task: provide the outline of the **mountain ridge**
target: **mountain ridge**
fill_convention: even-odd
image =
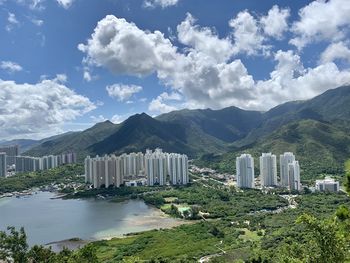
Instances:
[[[221,154],[228,152],[235,152],[239,149],[248,149],[257,144],[261,144],[263,139],[286,126],[294,122],[298,123],[304,120],[310,120],[328,125],[336,124],[338,129],[346,131],[350,126],[350,85],[325,92],[309,100],[288,102],[277,106],[265,112],[244,110],[233,106],[218,110],[206,109],[187,110],[187,109],[166,113],[153,118],[144,113],[131,116],[121,124],[114,124],[109,121],[98,123],[87,130],[66,135],[45,142],[32,148],[25,154],[32,155],[42,155],[50,153],[54,154],[67,150],[73,150],[78,152],[81,160],[87,155],[104,154],[128,152],[133,151],[143,151],[147,148],[161,147],[168,151],[175,151],[188,154],[193,159],[210,153]],[[300,126],[306,129],[305,125]]]

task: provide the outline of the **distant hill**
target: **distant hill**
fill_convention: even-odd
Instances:
[[[24,154],[32,156],[41,156],[49,154],[59,154],[66,151],[73,151],[77,152],[80,159],[84,156],[92,153],[87,149],[92,145],[103,140],[117,130],[119,126],[114,124],[109,121],[104,121],[106,122],[99,123],[88,129],[81,132],[72,132],[56,137],[52,139],[44,139],[42,143],[32,148]]]
[[[21,154],[30,150],[30,149],[43,143],[46,141],[48,141],[60,138],[60,137],[65,136],[72,133],[73,132],[68,132],[66,133],[65,133],[53,136],[43,139],[39,140],[25,139],[16,139],[8,141],[4,140],[0,142],[0,146],[19,145],[20,150],[20,154]]]
[[[118,126],[108,121],[96,124],[95,126],[82,132],[75,132],[59,138],[58,139],[48,140],[41,144],[32,148],[25,154],[34,155],[56,154],[63,151],[72,150],[77,151],[81,157],[88,155],[118,153],[136,151],[143,151],[148,148],[162,147],[166,151],[175,151],[188,154],[192,158],[198,157],[203,153],[215,152],[220,153],[226,152],[230,143],[245,136],[251,130],[261,124],[262,120],[262,113],[253,111],[245,111],[234,107],[231,107],[220,110],[190,110],[176,111],[153,118],[144,113],[132,116]]]
[[[175,111],[153,118],[144,113],[132,116],[118,126],[108,121],[100,123],[84,131],[71,133],[45,140],[25,153],[34,155],[55,154],[69,150],[77,151],[81,160],[87,155],[118,153],[137,151],[143,151],[148,148],[162,147],[165,151],[174,151],[187,154],[192,158],[203,156],[202,161],[209,165],[218,162],[218,166],[223,170],[229,168],[231,172],[234,165],[234,156],[243,151],[259,153],[263,151],[271,151],[278,154],[288,150],[294,151],[302,162],[303,168],[308,164],[313,165],[317,163],[319,168],[315,173],[321,173],[327,169],[333,173],[341,173],[342,161],[350,156],[348,136],[350,129],[350,85],[328,91],[310,100],[284,103],[266,112],[248,111],[234,107],[230,107],[219,110],[206,109],[202,110],[185,110]],[[313,164],[311,159],[317,162]]]

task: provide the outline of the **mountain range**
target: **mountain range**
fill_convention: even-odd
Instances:
[[[72,132],[39,141],[32,142],[24,154],[38,156],[49,154],[56,154],[66,151],[72,150],[77,152],[80,160],[87,155],[99,155],[137,151],[144,151],[148,148],[162,147],[165,151],[184,153],[188,154],[191,158],[200,158],[207,163],[213,161],[217,163],[217,168],[225,170],[225,162],[233,162],[226,168],[232,170],[235,155],[243,151],[259,153],[263,151],[272,151],[278,154],[284,151],[292,151],[309,166],[311,159],[320,159],[329,165],[324,166],[326,170],[331,166],[338,172],[344,160],[350,156],[350,86],[343,86],[326,92],[310,100],[287,102],[264,112],[243,110],[236,107],[230,107],[218,110],[205,109],[173,111],[153,118],[144,113],[133,115],[120,124],[114,124],[109,121],[98,123],[89,129],[78,132]]]

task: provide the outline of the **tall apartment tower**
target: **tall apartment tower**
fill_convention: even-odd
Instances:
[[[288,164],[289,183],[289,189],[292,190],[300,191],[301,190],[300,177],[300,169],[299,162],[297,161],[293,161],[293,162]]]
[[[7,171],[6,155],[6,153],[4,152],[0,152],[0,177],[6,177]]]
[[[286,152],[282,155],[280,155],[280,184],[282,187],[286,187],[289,188],[290,181],[289,178],[289,164],[293,163],[295,161],[295,157],[293,153],[289,152]]]
[[[236,170],[237,186],[240,188],[254,188],[254,160],[250,154],[242,154],[241,156],[236,158]]]
[[[0,153],[6,153],[7,159],[6,157],[7,165],[11,165],[15,164],[15,156],[19,156],[19,146],[17,145],[10,145],[8,146],[1,146],[0,149]]]
[[[276,155],[274,155],[270,153],[262,153],[262,155],[260,158],[260,175],[261,185],[264,186],[277,186],[277,168]]]
[[[161,149],[156,149],[154,153],[149,152],[145,154],[145,172],[147,176],[147,183],[150,187],[156,184],[159,185],[163,185],[166,183],[167,171],[167,157],[165,153],[163,153]]]

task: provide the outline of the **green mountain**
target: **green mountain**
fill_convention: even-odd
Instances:
[[[262,152],[272,152],[278,156],[287,151],[295,153],[296,159],[300,161],[302,178],[304,181],[325,175],[343,175],[344,163],[350,156],[350,129],[328,122],[324,122],[308,119],[300,120],[284,125],[270,134],[262,137],[252,144],[244,147],[238,148],[222,155],[212,154],[203,155],[198,164],[208,166],[226,172],[234,173],[235,169],[235,158],[242,153],[249,153],[255,157],[256,175],[259,174],[259,157]]]
[[[253,111],[245,111],[234,107],[230,107],[220,110],[188,110],[176,111],[153,118],[144,113],[132,116],[122,123],[117,125],[107,122],[97,124],[93,127],[83,132],[75,132],[57,139],[49,140],[29,150],[26,154],[35,156],[49,154],[55,154],[66,151],[72,150],[77,152],[80,160],[87,155],[118,153],[136,151],[143,151],[148,148],[155,149],[153,148],[160,147],[167,151],[174,151],[187,154],[194,159],[202,154],[211,152],[224,153],[229,149],[229,143],[241,138],[248,134],[251,130],[261,124],[262,120],[262,113]]]
[[[136,114],[117,126],[109,121],[97,124],[91,128],[84,131],[71,133],[47,140],[25,153],[33,155],[55,154],[70,150],[76,151],[81,160],[86,155],[118,153],[137,151],[143,151],[148,148],[160,147],[167,151],[173,151],[188,154],[192,159],[202,156],[201,161],[207,165],[213,165],[222,170],[233,171],[235,156],[244,151],[252,152],[256,157],[262,152],[272,152],[279,154],[285,151],[294,151],[302,164],[302,169],[309,170],[311,174],[304,176],[310,178],[325,173],[340,174],[342,170],[342,162],[350,156],[349,150],[350,112],[350,85],[328,91],[310,100],[304,101],[289,102],[278,106],[266,112],[247,111],[234,107],[217,110],[206,109],[202,110],[182,110],[172,112],[153,118],[145,114]],[[312,167],[318,167],[315,171]]]
[[[88,148],[92,145],[104,139],[110,135],[117,130],[118,130],[119,126],[114,124],[109,121],[104,121],[106,122],[99,123],[88,129],[81,132],[72,132],[59,136],[57,136],[51,139],[44,139],[42,143],[32,148],[24,154],[31,156],[41,156],[49,154],[59,154],[63,152],[70,151],[74,151],[78,153],[79,160],[88,154],[90,154]]]
[[[159,147],[163,148],[166,151],[173,151],[182,153],[195,154],[194,153],[190,146],[187,144],[185,131],[183,127],[173,123],[161,122],[151,117],[144,113],[132,116],[122,123],[116,131],[102,140],[88,147],[89,151],[100,155],[114,153],[132,152],[139,151],[144,151],[148,148],[153,149]]]
[[[246,137],[241,140],[236,141],[233,145],[237,147],[248,145],[269,134],[283,126],[292,122],[300,120],[309,119],[320,121],[329,121],[333,123],[340,123],[344,126],[348,126],[350,122],[350,86],[345,86],[323,92],[324,93],[309,100],[289,102],[279,105],[263,114],[263,120],[261,125],[250,132]]]

